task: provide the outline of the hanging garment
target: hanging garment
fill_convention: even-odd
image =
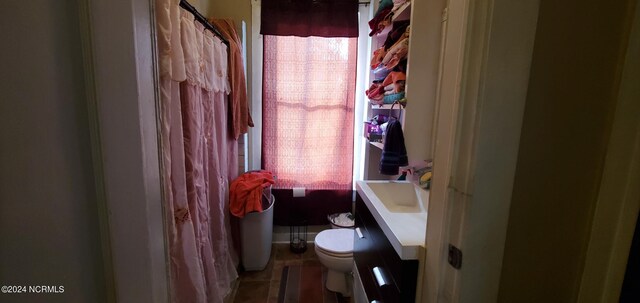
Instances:
[[[250,114],[250,110],[248,105],[247,92],[242,52],[242,42],[236,31],[234,21],[227,19],[208,19],[221,33],[229,43],[229,66],[228,73],[231,84],[230,103],[231,116],[229,122],[229,128],[234,139],[238,139],[239,136],[248,132],[248,127],[253,127],[254,124]]]

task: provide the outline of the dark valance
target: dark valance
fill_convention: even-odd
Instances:
[[[358,37],[358,0],[262,0],[261,9],[261,29],[260,33],[264,35],[292,36],[309,37],[307,36],[330,37]]]

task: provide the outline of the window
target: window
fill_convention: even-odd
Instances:
[[[354,107],[356,80],[357,38],[334,38],[279,36],[264,35],[263,77],[263,107],[262,160],[264,168],[275,173],[278,179],[277,188],[291,188],[299,185],[312,190],[351,190],[353,173]]]

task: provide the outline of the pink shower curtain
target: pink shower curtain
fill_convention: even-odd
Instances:
[[[237,176],[237,143],[229,135],[227,128],[227,97],[229,90],[227,75],[227,47],[199,24],[194,22],[191,14],[178,8],[178,0],[157,0],[156,8],[160,77],[162,162],[170,261],[172,302],[221,302],[230,289],[231,283],[238,277],[235,268],[237,257],[232,247],[229,224],[228,195],[229,181]]]

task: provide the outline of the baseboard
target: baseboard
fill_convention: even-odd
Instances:
[[[282,226],[274,225],[272,243],[289,243],[290,239],[290,235],[289,226]],[[308,243],[314,243],[316,237],[318,233],[324,230],[332,228],[330,225],[312,225],[307,228],[306,238]]]

